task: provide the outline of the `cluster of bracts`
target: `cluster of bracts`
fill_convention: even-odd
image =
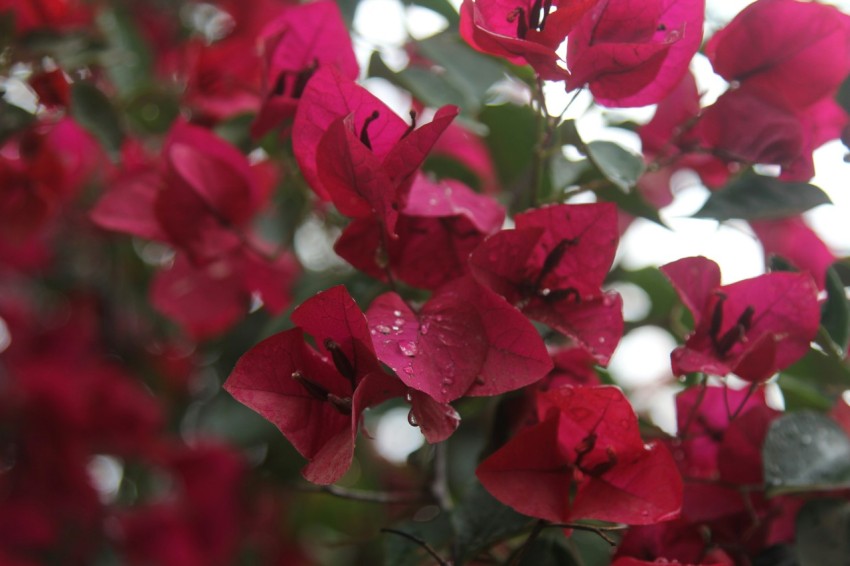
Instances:
[[[741,564],[771,547],[794,541],[796,514],[809,495],[768,495],[760,450],[772,421],[782,413],[766,405],[762,384],[806,355],[819,331],[827,269],[836,258],[798,216],[751,223],[767,254],[780,255],[796,268],[722,286],[718,265],[703,257],[685,258],[661,267],[693,320],[693,329],[671,355],[673,376],[737,376],[751,386],[738,391],[705,379],[677,396],[678,435],[644,440],[637,416],[619,387],[601,384],[594,367],[607,365],[624,331],[622,297],[604,287],[626,219],[614,203],[550,204],[506,214],[485,143],[456,121],[458,107],[416,108],[402,118],[357,82],[361,73],[345,22],[335,1],[214,2],[229,24],[211,39],[185,33],[177,14],[141,1],[121,5],[150,51],[154,76],[181,83],[179,113],[158,136],[127,136],[110,156],[73,109],[80,82],[113,93],[110,75],[96,65],[62,68],[63,60],[25,58],[45,30],[66,38],[103,25],[108,2],[0,1],[0,13],[11,26],[5,56],[30,65],[26,81],[39,109],[0,146],[0,314],[10,340],[0,354],[0,556],[3,564],[83,563],[106,546],[137,564],[227,564],[246,546],[258,562],[292,564],[308,560],[280,536],[280,495],[250,479],[249,464],[237,450],[212,439],[181,440],[170,424],[194,394],[187,379],[199,362],[194,345],[225,336],[257,307],[277,316],[291,307],[291,289],[305,275],[287,241],[275,241],[260,229],[284,177],[311,189],[313,214],[346,217],[333,251],[358,271],[384,284],[384,292],[361,308],[342,284],[319,292],[291,311],[292,328],[267,337],[242,355],[223,388],[271,422],[307,461],[302,476],[314,484],[335,484],[351,467],[364,412],[394,398],[409,405],[409,420],[431,444],[442,443],[462,425],[456,401],[516,392],[507,441],[482,457],[477,480],[499,501],[525,515],[561,525],[595,520],[629,526],[613,557],[620,566],[670,560],[693,564]],[[567,92],[587,87],[597,103],[613,108],[659,104],[654,119],[639,129],[648,168],[636,187],[647,201],[659,207],[671,202],[670,177],[680,169],[696,170],[706,187],[718,187],[752,164],[779,165],[782,180],[805,181],[813,177],[812,150],[841,136],[849,118],[833,98],[850,70],[850,17],[829,6],[792,0],[758,0],[708,40],[703,51],[731,89],[705,108],[688,66],[703,43],[704,0],[465,0],[460,10],[459,33],[474,49],[532,68],[539,80],[562,81]],[[104,500],[91,481],[92,459],[103,454],[155,471],[156,485],[135,485],[134,506]],[[104,230],[134,236],[137,249],[158,252],[155,272],[104,274],[105,252],[74,253],[108,237]],[[249,140],[274,139],[279,155],[236,147],[213,130],[240,114],[253,114]],[[434,177],[423,165],[434,153],[459,162],[481,181],[476,191],[457,179]],[[125,306],[123,287],[145,285],[157,315],[138,304]],[[850,408],[838,398],[834,421],[850,431]],[[165,331],[160,314],[180,328]]]

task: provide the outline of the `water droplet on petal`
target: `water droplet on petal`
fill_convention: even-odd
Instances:
[[[408,413],[407,419],[410,425],[414,427],[418,427],[419,425],[415,416],[412,410]]]
[[[547,288],[545,288],[540,290],[540,295],[545,296],[543,297],[550,295],[551,293],[551,289]]]
[[[430,327],[429,323],[425,322],[420,326],[419,330],[422,335],[427,335],[428,331],[429,331]]]
[[[394,310],[393,312],[393,316],[397,317],[401,317],[402,313],[400,310]]]
[[[406,356],[411,357],[415,356],[418,352],[417,344],[412,341],[399,342],[398,347],[402,354]]]
[[[390,328],[384,325],[378,325],[374,327],[374,329],[381,333],[385,335],[389,334],[391,330]]]

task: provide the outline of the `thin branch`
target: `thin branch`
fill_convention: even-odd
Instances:
[[[346,488],[334,485],[302,485],[295,488],[300,491],[307,492],[328,494],[341,498],[355,501],[384,504],[424,502],[429,500],[424,493],[418,492],[384,492],[360,490]]]
[[[395,534],[411,541],[418,545],[431,555],[440,566],[453,566],[453,562],[442,557],[424,540],[414,535],[400,530],[389,528],[381,528],[380,531],[384,533]]]
[[[688,431],[694,420],[704,399],[708,386],[708,375],[703,374],[699,387],[701,387],[694,405],[691,410],[684,425],[677,435],[681,439],[686,439]]]
[[[507,566],[517,566],[520,562],[523,556],[530,546],[539,536],[543,530],[549,524],[543,519],[537,521],[529,535],[520,547],[516,551]]]
[[[606,533],[610,532],[616,532],[624,530],[628,528],[626,525],[600,526],[589,525],[578,523],[552,523],[547,525],[547,527],[552,527],[585,531],[594,533],[612,546],[616,546],[617,542]]]

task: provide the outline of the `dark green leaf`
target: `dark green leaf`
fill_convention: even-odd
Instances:
[[[556,529],[551,529],[541,535],[533,541],[525,551],[519,562],[519,566],[570,566],[577,565],[578,563],[570,550],[562,533]]]
[[[844,353],[850,339],[850,306],[844,285],[835,268],[831,266],[827,271],[826,283],[827,299],[822,305],[821,324],[827,331],[838,350]]]
[[[500,179],[504,187],[511,187],[518,182],[523,174],[528,172],[533,159],[534,148],[537,142],[536,121],[536,114],[530,107],[507,104],[496,106],[487,106],[481,111],[480,118],[490,131],[485,139],[490,151]]]
[[[778,384],[782,392],[786,411],[799,411],[808,409],[823,412],[828,411],[832,406],[834,402],[832,397],[823,391],[823,388],[814,383],[810,380],[800,378],[790,374],[782,373],[779,378]]]
[[[496,500],[477,481],[468,488],[452,516],[457,537],[455,555],[462,561],[472,558],[480,552],[498,542],[511,538],[526,529],[534,519],[520,514]]]
[[[796,554],[799,566],[850,566],[850,504],[846,500],[832,499],[808,501],[798,513],[796,519]]]
[[[835,397],[850,386],[850,368],[831,357],[817,350],[811,349],[802,359],[784,370],[782,374],[789,374],[818,385]]]
[[[771,423],[763,448],[764,477],[768,491],[775,493],[841,489],[850,487],[850,439],[838,424],[823,414],[805,411],[785,414]]]
[[[23,130],[34,121],[35,117],[34,115],[19,107],[8,103],[5,99],[0,98],[0,143],[4,142],[10,137]]]
[[[73,84],[71,91],[71,112],[76,121],[84,128],[94,135],[107,150],[114,156],[119,153],[124,137],[123,131],[117,114],[108,97],[104,94],[92,83],[79,81]]]
[[[586,144],[587,156],[605,177],[624,192],[629,192],[636,184],[645,169],[642,157],[613,142],[607,141],[593,141]]]
[[[432,563],[434,559],[429,557],[428,553],[416,542],[397,534],[389,532],[385,532],[381,534],[384,550],[384,559],[383,563],[387,566],[418,566],[427,562]],[[446,546],[452,535],[452,526],[447,513],[440,513],[433,519],[429,521],[407,521],[391,526],[392,529],[406,533],[428,543],[432,548],[439,549]]]
[[[850,113],[850,75],[841,84],[835,97],[835,99],[840,106],[847,112]]]
[[[694,214],[694,218],[707,218],[723,221],[733,219],[744,219],[748,220],[780,218],[799,214],[821,204],[830,204],[830,199],[820,188],[807,183],[782,181],[777,178],[748,174],[734,180],[717,192],[712,193],[700,211]]]

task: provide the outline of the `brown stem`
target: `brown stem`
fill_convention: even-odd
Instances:
[[[334,485],[302,485],[295,488],[300,491],[318,493],[323,493],[344,499],[362,502],[385,504],[424,502],[430,500],[427,496],[420,492],[383,492],[360,490],[346,488]]]
[[[628,528],[626,525],[602,526],[598,526],[575,523],[553,523],[546,526],[548,527],[552,527],[585,531],[594,533],[612,546],[616,546],[617,542],[606,533],[611,532],[615,532],[624,530]]]
[[[543,530],[548,524],[545,520],[541,519],[535,523],[533,528],[529,535],[520,547],[516,551],[507,566],[516,566],[520,564],[522,557],[531,545],[539,536]]]

